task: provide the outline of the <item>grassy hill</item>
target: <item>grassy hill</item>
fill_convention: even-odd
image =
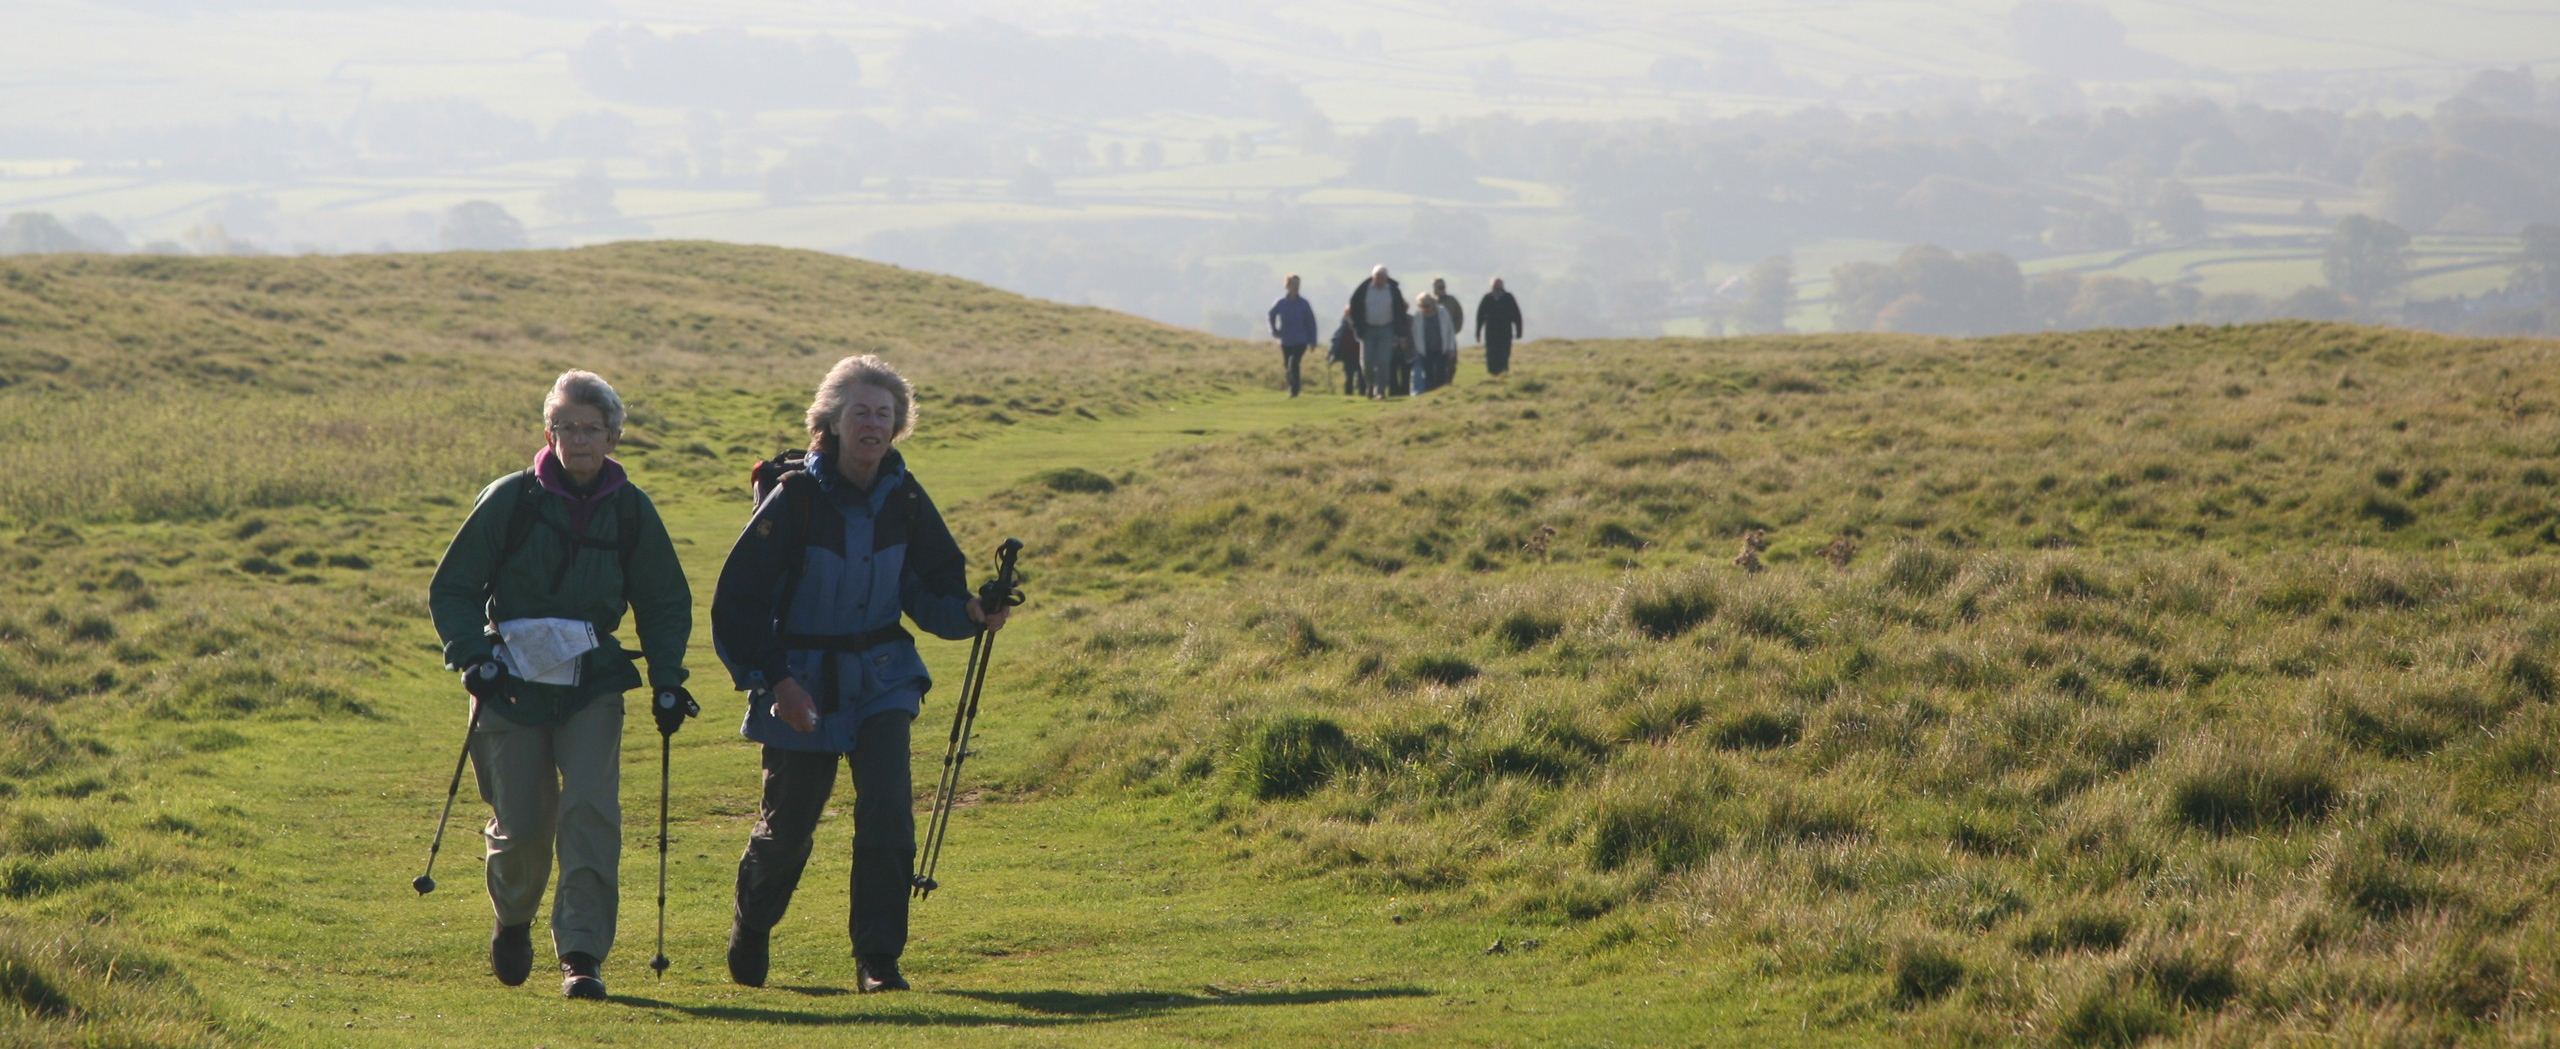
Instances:
[[[794,1045],[819,1029],[910,1044],[1999,1044],[2513,1044],[2552,1040],[2550,835],[2560,751],[2555,345],[2298,324],[1956,341],[1879,337],[1530,344],[1514,376],[1388,406],[1269,392],[1267,356],[1146,324],[822,256],[692,244],[543,254],[201,262],[65,260],[0,265],[0,511],[10,520],[0,637],[0,1034],[26,1044],[481,1044],[501,1039]],[[623,1002],[600,1011],[488,985],[465,798],[434,897],[408,894],[459,732],[421,607],[425,576],[471,489],[524,457],[544,380],[571,362],[600,369],[634,400],[633,474],[666,509],[701,600],[740,513],[739,469],[778,444],[824,363],[857,348],[889,354],[924,386],[917,460],[973,552],[1022,535],[1035,606],[1002,640],[972,795],[912,953],[923,994],[841,997],[842,822],[830,821],[767,990],[734,989],[718,974],[728,868],[753,813],[753,751],[727,734],[734,701],[706,682],[706,722],[677,737],[667,980],[639,979],[652,911],[647,730],[628,740],[624,940],[607,972]],[[939,740],[947,707],[929,701],[919,750]]]

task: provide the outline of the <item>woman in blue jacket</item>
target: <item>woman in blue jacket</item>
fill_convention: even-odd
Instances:
[[[811,440],[805,468],[786,474],[759,504],[720,572],[711,610],[715,649],[750,702],[741,733],[764,746],[761,814],[740,862],[727,961],[734,981],[761,987],[769,965],[770,931],[783,915],[808,857],[816,824],[833,788],[839,757],[850,765],[856,790],[850,922],[859,991],[907,989],[897,963],[904,946],[916,843],[910,772],[910,726],[931,683],[901,613],[935,636],[957,640],[1002,627],[1005,609],[985,609],[967,592],[964,557],[938,511],[892,445],[914,428],[914,388],[877,356],[844,358],[824,378],[805,417]]]

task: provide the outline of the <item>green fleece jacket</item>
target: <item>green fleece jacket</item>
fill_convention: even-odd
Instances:
[[[528,483],[529,471],[506,475],[485,488],[444,554],[430,584],[429,609],[450,671],[490,657],[497,639],[494,623],[522,618],[570,618],[593,624],[599,645],[583,657],[579,686],[517,682],[514,703],[495,705],[496,712],[519,724],[559,724],[600,694],[628,691],[643,684],[631,656],[613,637],[627,604],[633,613],[651,691],[681,686],[688,677],[683,663],[690,630],[691,593],[665,527],[648,496],[626,483],[607,487],[588,511],[583,531],[574,531],[571,501],[558,492]],[[535,519],[506,565],[498,565],[516,502],[521,498],[537,499]],[[628,577],[619,545],[629,539]]]

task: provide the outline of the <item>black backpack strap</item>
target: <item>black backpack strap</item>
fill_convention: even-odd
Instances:
[[[510,477],[510,487],[515,488],[514,501],[511,505],[500,552],[490,569],[489,582],[484,585],[483,606],[493,599],[497,576],[520,550],[538,519],[541,486],[529,468]]]
[[[793,469],[782,474],[775,483],[782,491],[777,497],[787,502],[784,528],[787,553],[781,559],[783,581],[775,608],[775,616],[777,623],[787,616],[801,578],[806,548],[812,526],[815,479],[802,469]]]

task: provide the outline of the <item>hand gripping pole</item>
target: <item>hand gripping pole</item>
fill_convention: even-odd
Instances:
[[[958,790],[960,768],[966,757],[992,652],[994,631],[981,630],[973,639],[960,695],[954,704],[954,716],[934,802],[920,850],[918,869],[912,880],[912,896],[924,900],[939,885],[934,876]],[[1026,601],[1018,585],[1015,562],[1023,544],[1017,539],[1007,538],[998,550],[998,576],[978,590],[981,609],[988,612],[1020,606]]]

